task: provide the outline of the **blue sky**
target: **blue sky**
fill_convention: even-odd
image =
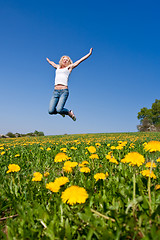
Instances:
[[[155,99],[160,99],[160,43],[160,33],[159,29],[160,23],[160,1],[143,1],[116,0],[110,1],[106,0],[92,1],[57,1],[49,0],[41,1],[0,0],[0,27],[1,31],[0,44],[0,135],[10,131],[24,133],[36,131],[43,131],[45,135],[87,133],[118,132],[136,132],[138,123],[137,114],[142,107],[150,108]],[[75,68],[70,76],[69,85],[70,95],[65,107],[74,111],[78,121],[74,122],[68,117],[63,118],[59,115],[54,116],[48,115],[48,107],[54,85],[54,68],[47,63],[46,56],[57,64],[62,55],[69,55],[74,62],[88,53],[92,46],[94,50],[92,56]]]

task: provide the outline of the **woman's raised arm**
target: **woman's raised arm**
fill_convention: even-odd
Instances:
[[[51,65],[55,68],[57,69],[58,68],[58,64],[56,64],[52,61],[50,61],[47,57],[46,59],[50,65]]]
[[[91,48],[88,54],[83,57],[75,62],[76,63],[71,64],[71,67],[72,69],[76,67],[82,62],[85,60],[92,54],[93,48]]]

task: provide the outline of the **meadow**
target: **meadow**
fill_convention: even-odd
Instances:
[[[156,239],[160,239],[160,175],[159,171],[160,163],[160,133],[114,133],[110,134],[92,134],[72,135],[16,138],[12,139],[0,139],[0,164],[1,168],[0,189],[0,239],[7,239],[11,240],[24,239],[49,239],[54,240],[63,239],[88,239],[112,239],[116,240],[121,239],[141,239],[145,240]]]

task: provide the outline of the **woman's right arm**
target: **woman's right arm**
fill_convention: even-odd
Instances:
[[[46,59],[50,65],[51,65],[55,68],[57,69],[58,68],[58,64],[56,64],[52,61],[50,61],[47,57]]]

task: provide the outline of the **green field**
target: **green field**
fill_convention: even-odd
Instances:
[[[160,174],[159,170],[160,164],[160,133],[113,133],[109,134],[90,134],[18,138],[10,139],[0,139],[0,163],[1,167],[0,190],[0,207],[1,211],[0,220],[0,239],[27,239],[52,239],[88,239],[112,239],[116,240],[121,239],[143,239],[147,240],[154,239],[160,239]]]

